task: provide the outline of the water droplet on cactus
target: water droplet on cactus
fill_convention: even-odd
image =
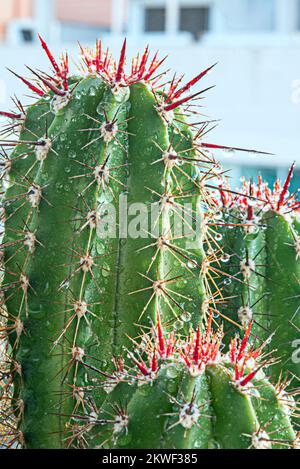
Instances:
[[[178,319],[177,320],[175,324],[177,330],[179,330],[183,329],[184,325],[184,322],[182,320]]]
[[[176,365],[171,365],[167,367],[166,372],[166,376],[169,378],[173,379],[177,378],[180,373],[180,371]]]
[[[118,445],[122,446],[120,447],[125,447],[129,445],[132,439],[132,436],[130,432],[126,433],[126,430],[122,435],[117,438]]]
[[[66,281],[61,284],[61,288],[65,290],[67,290],[70,286],[70,281],[66,280],[68,281]]]
[[[185,311],[181,316],[181,320],[184,322],[189,322],[191,319],[191,314],[189,312]]]
[[[35,319],[39,319],[43,317],[43,309],[41,308],[38,310],[31,310],[30,313]]]
[[[230,261],[231,257],[229,254],[224,253],[221,259],[221,262],[224,263],[228,263]]]
[[[143,395],[144,396],[148,396],[151,392],[151,386],[149,386],[147,382],[141,382],[139,388],[139,393]]]
[[[215,440],[210,440],[208,443],[208,449],[221,449],[221,444]]]
[[[96,247],[97,253],[100,254],[100,255],[105,253],[106,248],[104,244],[100,242],[97,242]]]
[[[104,277],[108,277],[110,274],[110,266],[108,264],[104,263],[101,271],[102,272],[102,276]]]
[[[114,98],[116,102],[123,102],[128,100],[130,93],[128,87],[120,87],[118,90],[118,92],[114,94]]]
[[[225,278],[223,282],[224,285],[228,286],[232,284],[232,279],[230,278]]]
[[[201,441],[202,440],[196,440],[195,442],[194,440],[193,447],[196,449],[201,449],[202,446]]]
[[[104,104],[102,101],[97,107],[97,109],[96,110],[99,115],[102,116],[105,114],[103,112],[104,108]]]
[[[96,96],[96,91],[95,87],[91,86],[89,90],[89,93],[87,93],[91,96]]]

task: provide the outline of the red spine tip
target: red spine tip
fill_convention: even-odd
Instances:
[[[250,335],[251,333],[253,322],[254,321],[250,321],[247,328],[243,338],[239,353],[237,359],[239,360],[242,358],[248,344]]]
[[[124,72],[125,61],[126,55],[127,39],[125,38],[122,48],[120,56],[119,63],[116,75],[115,81],[118,83],[121,81],[123,76]]]
[[[181,99],[168,105],[164,105],[164,110],[167,112],[174,110],[180,106],[196,98],[212,88],[214,87],[211,87],[206,89],[191,95]]]
[[[10,69],[8,69],[11,73],[21,80],[30,90],[37,94],[41,97],[42,97],[45,95],[44,91],[43,91],[39,88],[32,84],[26,79],[14,72]]]
[[[138,368],[144,376],[148,376],[148,371],[144,363],[136,363],[136,364]]]
[[[152,358],[151,368],[152,372],[156,372],[158,368],[158,362],[157,357],[155,351]]]
[[[64,91],[66,90],[61,90],[58,88],[49,80],[40,75],[29,67],[27,67],[38,79],[42,81],[42,83],[52,91],[53,91],[53,93],[59,96],[64,96],[66,92]]]
[[[54,57],[46,43],[40,35],[40,33],[38,36],[42,46],[46,53],[54,69],[58,76],[60,75],[60,69]]]
[[[253,220],[254,216],[254,207],[250,204],[248,204],[247,213],[247,217],[248,221],[249,221]],[[253,196],[254,192],[254,188],[252,183],[250,183],[249,189],[249,193],[250,199]]]
[[[291,167],[288,174],[287,178],[284,184],[283,189],[280,195],[280,197],[278,203],[277,210],[280,210],[284,203],[285,197],[286,196],[289,189],[295,166],[295,162],[294,162]]]
[[[124,366],[123,361],[121,357],[119,357],[118,360],[118,364],[119,370],[120,372],[124,372]]]
[[[218,64],[214,64],[202,72],[191,80],[185,85],[175,92],[172,98],[174,100],[178,99],[181,95],[189,90],[190,90],[190,88],[194,86],[205,76]]]
[[[159,312],[157,312],[157,328],[158,340],[159,352],[161,356],[164,356],[166,351],[165,342],[162,328],[161,323]]]
[[[240,382],[241,386],[246,386],[256,375],[260,369],[259,367],[258,369],[257,369],[250,373]]]
[[[200,325],[199,325],[197,329],[196,335],[196,339],[195,344],[193,356],[194,361],[197,363],[199,359],[200,351],[201,334]]]
[[[8,112],[0,111],[0,116],[6,117],[12,119],[21,119],[22,117],[22,115],[21,114],[17,114]]]

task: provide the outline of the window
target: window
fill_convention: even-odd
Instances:
[[[208,7],[184,7],[180,9],[180,30],[184,32],[189,32],[193,35],[196,40],[201,38],[202,34],[209,30],[209,26],[210,8]]]
[[[21,38],[22,42],[27,43],[32,43],[34,38],[33,35],[33,31],[30,29],[21,29],[20,34],[21,34]]]
[[[165,31],[166,21],[166,9],[164,8],[146,8],[145,11],[145,32],[161,32]]]

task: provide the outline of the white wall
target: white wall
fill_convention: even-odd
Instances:
[[[206,99],[201,103],[205,105],[203,113],[213,119],[223,119],[218,128],[209,136],[209,140],[220,144],[240,146],[260,149],[276,153],[276,157],[254,157],[244,154],[233,156],[228,164],[236,163],[273,166],[286,166],[294,159],[300,164],[300,42],[295,41],[286,46],[240,46],[237,38],[237,44],[225,46],[204,44],[180,44],[180,40],[175,46],[167,47],[166,40],[160,51],[161,55],[169,54],[168,65],[174,70],[185,72],[188,78],[217,61],[218,65],[210,75],[203,80],[202,87],[216,85],[216,88],[208,92]],[[9,107],[9,96],[16,92],[19,95],[28,93],[24,85],[6,71],[5,66],[24,73],[23,63],[35,67],[48,69],[48,64],[41,49],[37,47],[7,47],[1,46],[0,51],[0,110]],[[118,56],[121,40],[114,41],[110,39],[104,42],[111,44],[114,51]],[[137,43],[129,40],[131,52],[137,51]],[[73,56],[77,54],[77,47],[69,48]],[[61,46],[56,51],[57,55],[65,47]],[[138,47],[142,47],[141,39]],[[220,158],[225,157],[220,153]]]

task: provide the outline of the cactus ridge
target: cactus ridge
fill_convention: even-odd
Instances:
[[[146,48],[143,54],[133,59],[130,71],[126,71],[126,40],[117,62],[98,40],[94,51],[80,45],[82,61],[78,66],[78,75],[70,75],[68,54],[56,60],[44,40],[39,38],[51,65],[51,74],[29,69],[34,77],[32,81],[13,72],[37,97],[37,101],[26,109],[16,100],[17,112],[0,112],[12,123],[3,129],[2,156],[4,170],[2,206],[5,231],[1,246],[3,253],[3,271],[1,307],[1,336],[6,339],[1,366],[5,396],[10,405],[2,420],[8,430],[5,434],[8,447],[44,448],[116,446],[129,447],[136,444],[145,447],[240,447],[272,445],[273,429],[280,446],[293,446],[296,439],[287,413],[278,401],[275,388],[265,379],[262,394],[268,395],[268,403],[261,405],[242,391],[257,379],[264,361],[255,369],[248,364],[258,358],[258,350],[247,349],[251,324],[242,323],[247,333],[241,343],[236,338],[231,344],[228,366],[220,363],[222,331],[212,332],[212,314],[217,315],[224,301],[223,288],[218,287],[218,278],[237,278],[221,266],[218,257],[224,254],[220,245],[219,224],[213,214],[216,205],[211,193],[223,172],[210,151],[230,148],[205,142],[212,122],[189,123],[187,119],[196,115],[195,105],[208,89],[190,92],[214,67],[209,67],[184,85],[182,76],[163,84],[160,67],[164,62]],[[148,363],[142,349],[138,355],[130,351],[133,341],[138,351],[141,332],[154,328],[156,332]],[[177,407],[176,416],[169,415],[171,431],[157,431],[158,416],[174,412]],[[223,396],[237,405],[243,417],[241,426],[230,407],[220,405]],[[142,417],[146,403],[148,430],[140,441]],[[281,423],[269,431],[267,421],[275,417]],[[169,374],[178,367],[177,376],[169,384]],[[216,428],[205,414],[218,418]],[[142,344],[150,342],[149,335],[142,333]],[[117,411],[117,420],[110,418],[112,410]],[[133,364],[139,375],[129,372]],[[99,374],[107,379],[99,385]],[[230,436],[230,425],[238,430]],[[251,266],[244,264],[244,272],[249,272]],[[129,355],[122,360],[124,349]],[[131,409],[128,421],[127,407]],[[215,396],[210,406],[211,394]]]
[[[233,281],[223,285],[224,296],[232,298],[223,304],[221,311],[229,316],[233,322],[243,325],[250,320],[254,321],[253,332],[263,340],[273,333],[272,346],[282,360],[270,367],[270,375],[277,380],[282,373],[289,380],[294,381],[299,374],[299,364],[293,358],[293,352],[299,331],[299,299],[300,295],[299,270],[299,235],[297,231],[297,214],[300,208],[297,192],[293,193],[289,192],[294,170],[293,164],[283,185],[277,178],[272,191],[259,177],[258,183],[244,181],[242,189],[233,193],[226,182],[221,184],[219,194],[216,194],[215,202],[222,215],[223,224],[232,223],[232,229],[220,228],[227,269]]]
[[[5,236],[2,244],[5,268],[2,288],[4,296],[3,313],[7,322],[2,332],[9,333],[9,348],[18,371],[12,370],[13,400],[18,423],[16,434],[27,447],[60,447],[70,417],[81,403],[79,389],[86,387],[85,376],[87,372],[96,373],[102,367],[111,368],[111,359],[128,341],[126,335],[138,335],[137,324],[147,324],[160,302],[164,321],[175,321],[183,314],[194,315],[195,325],[202,319],[199,313],[204,291],[197,285],[200,271],[199,262],[202,255],[202,240],[198,239],[198,252],[190,254],[181,247],[181,240],[171,238],[169,213],[178,214],[185,199],[190,199],[192,206],[188,226],[199,204],[197,186],[194,180],[193,160],[195,153],[192,134],[184,121],[174,124],[165,119],[176,118],[176,107],[190,101],[183,94],[203,77],[204,73],[183,87],[173,81],[168,95],[147,86],[160,65],[155,56],[148,68],[146,64],[149,56],[147,49],[140,61],[136,59],[129,76],[124,72],[126,41],[123,46],[118,64],[103,58],[97,45],[95,57],[90,65],[85,52],[84,62],[88,72],[85,77],[69,77],[68,56],[63,57],[60,64],[55,60],[47,45],[40,39],[54,70],[54,77],[30,69],[34,76],[34,83],[17,75],[40,100],[27,109],[19,139],[6,140],[4,144],[11,150],[9,186],[3,198],[5,213]],[[117,200],[124,191],[132,203],[157,204],[157,234],[152,235],[153,240],[119,239],[116,235],[104,240],[96,235],[102,218],[100,207],[112,199]],[[184,282],[177,284],[187,270],[191,278],[190,298],[182,293]],[[188,312],[180,303],[193,301],[194,311]],[[148,173],[141,181],[141,160]],[[100,404],[103,398],[101,392],[94,391]],[[190,256],[194,271],[186,266]],[[183,168],[176,166],[182,157]],[[5,116],[13,120],[18,118],[14,115]],[[176,272],[170,274],[174,264]]]

